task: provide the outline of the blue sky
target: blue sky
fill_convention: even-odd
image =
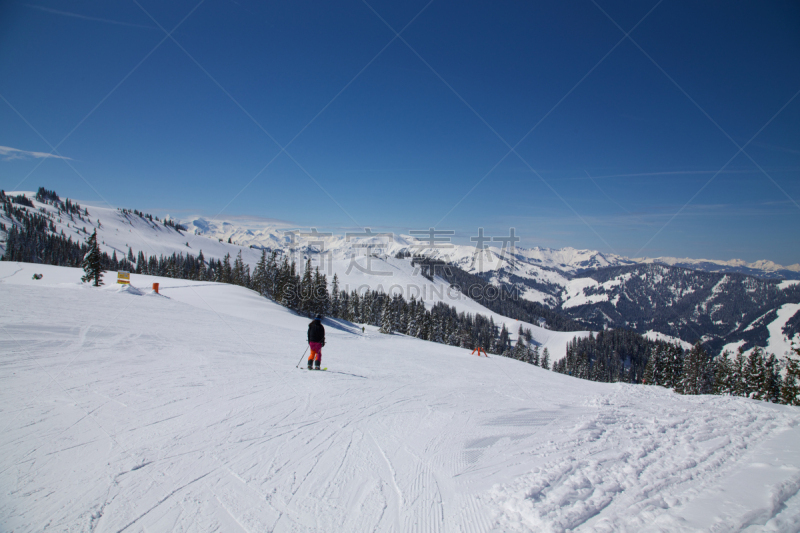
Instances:
[[[432,227],[454,231],[464,243],[483,226],[488,235],[506,234],[514,226],[523,246],[590,248],[630,256],[667,256],[800,262],[800,6],[796,2],[582,1],[542,2],[361,1],[269,3],[248,0],[75,2],[0,2],[0,148],[0,188],[33,190],[41,185],[70,197],[176,216],[263,216],[332,230],[365,227],[402,232]]]

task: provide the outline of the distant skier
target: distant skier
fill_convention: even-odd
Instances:
[[[320,369],[321,361],[321,349],[325,344],[325,330],[321,323],[322,317],[321,315],[317,315],[313,321],[309,324],[308,333],[308,339],[310,350],[310,355],[308,359],[308,369],[311,370],[315,367],[318,371]]]

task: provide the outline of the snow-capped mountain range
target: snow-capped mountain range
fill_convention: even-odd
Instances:
[[[490,245],[484,249],[442,241],[431,247],[430,238],[368,231],[334,234],[311,228],[297,228],[281,221],[252,218],[237,218],[219,221],[203,217],[181,218],[179,229],[118,209],[79,202],[90,210],[88,216],[78,221],[58,213],[52,205],[36,201],[34,192],[9,192],[8,196],[25,195],[34,207],[17,204],[22,208],[50,214],[55,230],[80,243],[96,228],[104,252],[122,257],[142,251],[147,256],[202,252],[206,258],[236,257],[240,252],[244,262],[254,267],[264,249],[292,255],[300,264],[307,258],[324,267],[330,281],[335,273],[353,289],[360,287],[389,289],[399,279],[406,285],[424,286],[429,294],[440,294],[450,283],[439,277],[431,281],[422,278],[409,256],[422,255],[452,265],[489,283],[511,289],[526,300],[537,302],[585,325],[585,330],[624,327],[653,335],[667,335],[690,343],[700,338],[717,348],[734,343],[773,345],[779,354],[784,342],[800,329],[800,286],[781,278],[800,277],[794,268],[763,261],[747,264],[741,261],[716,262],[671,258],[633,259],[591,250],[534,248],[514,248],[510,250]],[[478,312],[488,316],[492,313],[462,294],[460,301],[448,302],[467,312]],[[560,347],[569,339],[543,329],[538,333],[543,344],[555,343]],[[391,276],[364,273],[364,264],[373,259],[380,262],[380,270],[394,271]],[[0,226],[0,254],[5,250],[5,233]],[[7,228],[13,221],[0,213],[0,221]],[[749,269],[754,272],[737,273],[734,269]],[[517,330],[512,320],[508,329]]]
[[[740,259],[723,260],[662,257],[652,258],[646,257],[632,258],[591,250],[568,247],[557,249],[535,247],[530,249],[515,247],[512,253],[504,252],[500,247],[487,245],[481,254],[475,245],[462,245],[446,242],[447,237],[437,235],[435,239],[445,239],[434,247],[426,246],[430,241],[427,236],[383,233],[373,229],[377,237],[372,238],[343,234],[331,234],[319,229],[319,235],[313,235],[314,228],[300,228],[275,220],[243,217],[217,221],[195,215],[182,222],[195,233],[255,248],[284,248],[293,245],[289,232],[296,232],[296,243],[330,252],[335,256],[346,256],[354,245],[362,245],[369,241],[385,253],[391,255],[401,251],[408,251],[451,262],[466,271],[477,274],[502,270],[524,270],[525,265],[557,270],[568,275],[605,267],[629,265],[641,263],[654,263],[712,272],[741,273],[757,277],[788,279],[800,279],[800,263],[784,266],[769,260],[760,260],[749,263]]]

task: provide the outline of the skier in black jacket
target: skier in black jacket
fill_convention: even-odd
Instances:
[[[321,349],[325,344],[325,330],[321,323],[322,317],[321,315],[317,315],[313,321],[309,324],[308,333],[308,339],[310,350],[310,355],[308,359],[308,369],[311,370],[315,367],[318,371],[320,369],[321,361]]]

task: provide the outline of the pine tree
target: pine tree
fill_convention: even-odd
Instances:
[[[236,285],[245,286],[244,265],[241,250],[237,254],[236,260],[235,258],[232,273],[232,283]]]
[[[755,347],[751,353],[747,360],[744,377],[746,385],[746,396],[756,399],[761,399],[764,391],[764,372],[763,353],[759,347]]]
[[[501,329],[500,334],[497,338],[494,346],[492,352],[499,355],[509,355],[506,352],[510,343],[509,337],[509,333],[504,323]]]
[[[673,344],[669,351],[669,382],[664,385],[673,388],[674,392],[683,393],[683,379],[684,357],[684,350],[677,344]]]
[[[415,296],[412,295],[409,305],[408,319],[407,334],[412,337],[417,337],[418,327],[418,312],[417,307],[418,307]]]
[[[525,344],[524,336],[522,335],[521,326],[520,327],[520,332],[517,339],[513,352],[513,358],[517,360],[524,361],[527,359],[528,352],[527,347]]]
[[[179,278],[177,262],[174,255],[167,261],[167,269],[166,273],[167,277],[174,278]]]
[[[529,348],[529,362],[536,366],[540,366],[540,360],[539,347],[536,345],[530,345]]]
[[[548,349],[545,347],[542,353],[541,363],[541,367],[546,370],[550,370],[550,358]]]
[[[786,359],[786,366],[784,379],[781,387],[780,402],[787,405],[800,405],[800,337],[796,337],[792,349],[793,354],[787,354]]]
[[[778,403],[780,400],[780,391],[781,387],[780,370],[778,361],[774,354],[770,354],[764,361],[764,376],[765,380],[764,385],[764,395],[763,400],[773,403]]]
[[[314,273],[312,281],[311,308],[311,314],[321,314],[325,316],[330,316],[330,295],[328,291],[327,281],[326,277],[320,273],[319,267],[316,267]]]
[[[429,336],[431,328],[431,317],[430,313],[421,301],[419,306],[418,304],[418,332],[417,337],[421,339],[427,339]]]
[[[220,275],[221,275],[220,281],[227,283],[232,283],[232,270],[230,262],[230,255],[228,252],[224,257]]]
[[[389,334],[393,333],[393,324],[391,304],[389,297],[385,297],[384,300],[382,316],[381,322],[381,326],[379,330],[380,333]]]
[[[266,295],[267,289],[266,250],[262,250],[262,254],[253,272],[253,287],[260,295]]]
[[[444,333],[443,329],[442,318],[440,314],[431,312],[431,329],[429,339],[430,340],[437,343],[444,343]]]
[[[731,394],[732,390],[731,383],[732,366],[729,360],[730,352],[725,351],[714,360],[714,379],[713,394],[722,395]]]
[[[313,284],[311,260],[309,258],[306,263],[305,270],[299,285],[299,311],[307,315],[311,315],[314,307],[313,296]]]
[[[748,392],[745,376],[746,360],[743,346],[739,346],[736,357],[732,362],[731,367],[730,386],[732,395],[737,396],[747,396]]]
[[[706,379],[704,379],[707,372],[706,363],[707,355],[699,340],[689,352],[684,359],[683,370],[683,379],[682,394],[692,395],[704,394],[707,387],[705,385]]]
[[[332,280],[331,291],[331,304],[330,315],[335,318],[342,318],[342,312],[341,308],[342,304],[342,300],[339,289],[339,282],[338,277],[335,272]]]
[[[656,385],[665,386],[669,379],[670,369],[670,346],[665,343],[660,343],[655,350],[655,372],[654,377]]]
[[[88,249],[84,256],[82,265],[85,275],[81,278],[83,282],[93,281],[95,287],[103,285],[102,275],[105,271],[101,262],[102,256],[97,242],[96,229],[87,240],[86,245]]]
[[[643,384],[650,385],[657,385],[656,377],[656,354],[651,351],[644,371]]]

